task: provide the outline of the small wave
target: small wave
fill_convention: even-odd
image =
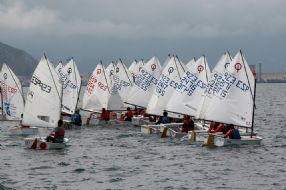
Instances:
[[[32,170],[36,170],[47,169],[51,169],[54,167],[50,166],[38,166],[40,167],[34,167],[29,169]]]
[[[65,162],[61,162],[57,164],[60,166],[69,166],[70,164]]]
[[[114,166],[112,167],[111,167],[103,169],[103,171],[117,171],[121,169],[120,167]]]
[[[4,185],[0,184],[0,190],[15,190],[13,188],[5,187]]]
[[[74,170],[72,170],[76,173],[81,173],[85,171],[85,169],[83,168],[78,168]]]
[[[124,179],[118,177],[116,178],[110,179],[109,182],[111,183],[123,181]]]

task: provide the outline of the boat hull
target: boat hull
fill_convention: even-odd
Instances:
[[[24,139],[26,148],[33,149],[43,150],[56,149],[62,149],[66,147],[66,142],[67,144],[68,139],[65,138],[65,142],[61,143],[57,143],[49,142],[46,141],[46,137],[37,137],[35,138],[26,138]]]
[[[214,145],[220,147],[224,146],[237,145],[260,145],[262,140],[262,138],[258,136],[253,136],[252,138],[249,136],[241,136],[241,139],[234,139],[224,138],[219,136],[215,136],[214,139]]]
[[[136,126],[138,126],[150,124],[149,118],[148,117],[138,116],[134,116],[132,119],[132,124]]]
[[[160,132],[159,127],[161,125],[141,125],[141,133],[148,134],[158,134]]]

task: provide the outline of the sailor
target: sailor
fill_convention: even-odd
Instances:
[[[62,143],[64,142],[65,130],[63,126],[63,121],[61,120],[58,121],[58,126],[55,128],[53,130],[49,136],[48,135],[46,139],[47,141],[48,142],[58,143]]]
[[[102,108],[102,112],[100,116],[100,119],[106,121],[107,123],[110,119],[110,113],[108,111],[107,112],[105,108]]]
[[[214,132],[217,128],[219,124],[220,123],[216,122],[212,121],[210,124],[210,126],[208,130],[209,134],[210,133]]]
[[[183,124],[181,129],[180,127],[180,131],[182,132],[186,132],[194,130],[194,121],[189,117],[191,116],[185,115],[183,119]]]
[[[124,121],[132,121],[133,114],[130,108],[131,107],[127,107],[127,114],[126,112]]]
[[[75,114],[71,117],[72,123],[78,126],[81,126],[82,124],[81,115],[79,114],[79,110],[76,110]]]
[[[157,120],[156,124],[160,124],[160,123],[164,124],[171,123],[171,120],[168,116],[168,112],[164,111],[163,113],[163,117],[160,117],[158,121]]]
[[[233,139],[241,139],[240,133],[239,133],[238,129],[234,128],[234,125],[232,124],[230,124],[230,129],[224,136],[224,138],[230,137],[228,138]]]

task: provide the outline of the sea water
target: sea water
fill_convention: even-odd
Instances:
[[[210,149],[199,145],[193,145],[177,139],[162,138],[140,134],[140,128],[128,126],[120,127],[92,127],[79,130],[66,130],[66,135],[70,140],[66,149],[62,150],[48,150],[44,151],[24,149],[23,137],[10,137],[8,131],[10,127],[17,124],[10,122],[0,122],[0,189],[135,189],[286,189],[286,84],[258,84],[255,115],[255,130],[263,139],[261,146],[243,146],[223,147]],[[50,131],[42,129],[40,134],[46,136]]]

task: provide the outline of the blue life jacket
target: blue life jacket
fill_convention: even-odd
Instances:
[[[162,121],[163,124],[171,123],[171,121],[169,117],[167,116],[163,116]]]
[[[233,129],[231,137],[233,139],[241,139],[241,137],[239,131],[237,129]]]
[[[73,122],[77,125],[81,125],[82,123],[81,116],[78,114],[74,114],[76,115],[73,115],[71,119],[72,119]]]

